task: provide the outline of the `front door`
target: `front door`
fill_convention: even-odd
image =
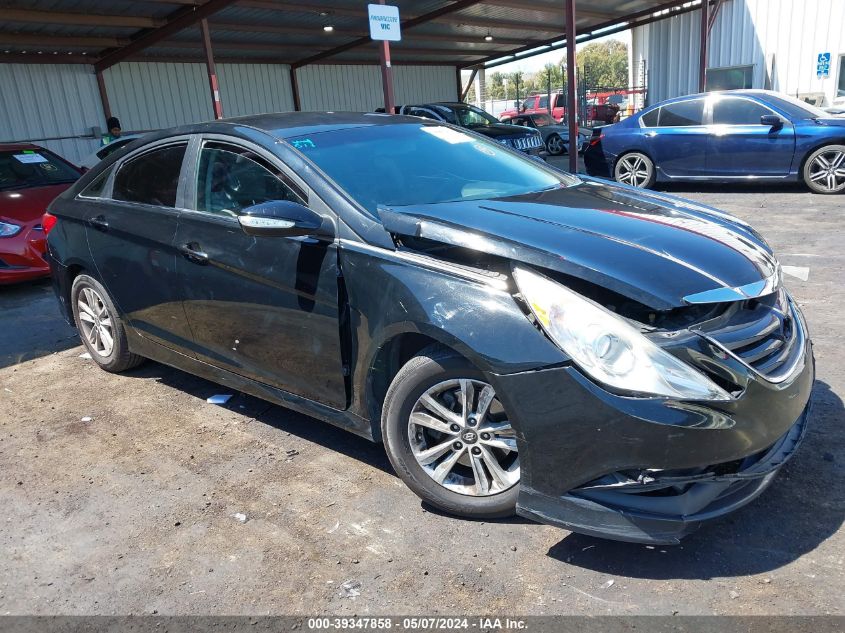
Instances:
[[[775,127],[760,124],[761,116],[777,114],[770,109],[754,100],[741,97],[723,96],[712,98],[712,125],[707,148],[706,165],[707,175],[730,177],[760,176],[765,177],[784,177],[788,175],[792,163],[795,145],[794,129],[791,122],[780,116],[783,126]]]
[[[708,130],[704,123],[704,98],[697,98],[667,104],[659,108],[657,127],[650,129],[646,132],[646,143],[648,150],[658,169],[670,177],[685,177],[701,175],[705,162],[705,155],[708,138]]]
[[[240,142],[205,139],[198,148],[188,197],[190,209],[181,215],[175,243],[182,255],[176,262],[185,309],[193,335],[195,353],[199,359],[238,374],[340,409],[346,407],[346,393],[340,343],[337,252],[331,231],[312,237],[258,237],[245,234],[239,226],[238,215],[246,208],[266,201],[283,199],[308,204],[309,196],[306,186],[269,154]]]
[[[178,292],[175,267],[177,258],[173,242],[178,225],[177,195],[179,191],[180,174],[187,146],[187,138],[166,140],[129,158],[117,165],[117,171],[101,192],[87,201],[85,217],[86,231],[89,247],[99,278],[130,325],[143,336],[173,349],[186,350],[191,344],[191,336]]]

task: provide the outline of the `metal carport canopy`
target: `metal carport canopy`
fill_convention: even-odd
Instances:
[[[214,62],[273,63],[290,65],[295,102],[297,93],[295,69],[310,64],[374,64],[380,59],[376,42],[370,41],[366,0],[312,0],[308,2],[265,0],[7,0],[0,12],[0,63],[91,63],[97,71],[106,112],[109,108],[101,75],[104,69],[125,60],[207,63],[212,96],[215,90]],[[460,87],[460,68],[496,67],[502,63],[567,46],[567,13],[574,17],[575,42],[582,42],[660,19],[701,8],[701,1],[620,0],[573,0],[387,0],[399,7],[403,41],[390,44],[391,64],[455,65]],[[574,121],[574,107],[569,110]]]

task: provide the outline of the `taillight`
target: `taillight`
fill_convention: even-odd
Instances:
[[[590,146],[594,146],[598,144],[600,142],[604,135],[602,134],[597,135],[599,136],[595,136],[590,139],[589,144]]]
[[[49,234],[52,228],[56,225],[57,221],[57,217],[49,213],[45,213],[42,218],[42,222],[41,224],[45,235]]]

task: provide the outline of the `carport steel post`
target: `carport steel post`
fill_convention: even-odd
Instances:
[[[575,0],[565,0],[566,36],[566,43],[567,51],[566,60],[567,70],[566,74],[567,82],[567,99],[566,110],[569,135],[569,170],[572,174],[577,172],[578,146],[578,136],[576,112],[576,97],[575,93],[576,85],[575,77],[576,67],[576,33],[575,10]]]
[[[385,113],[390,114],[394,113],[395,102],[390,54],[390,46],[388,40],[381,40],[379,43],[380,63],[384,98],[384,105]],[[385,5],[385,0],[378,0],[379,5]]]

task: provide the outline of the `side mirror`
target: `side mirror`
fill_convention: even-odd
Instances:
[[[310,235],[318,231],[322,224],[322,218],[313,211],[298,203],[284,200],[273,200],[246,208],[238,218],[242,230],[249,235],[271,237],[286,237]]]
[[[783,121],[779,116],[775,115],[762,115],[760,119],[760,124],[772,128],[779,128],[783,127]]]

